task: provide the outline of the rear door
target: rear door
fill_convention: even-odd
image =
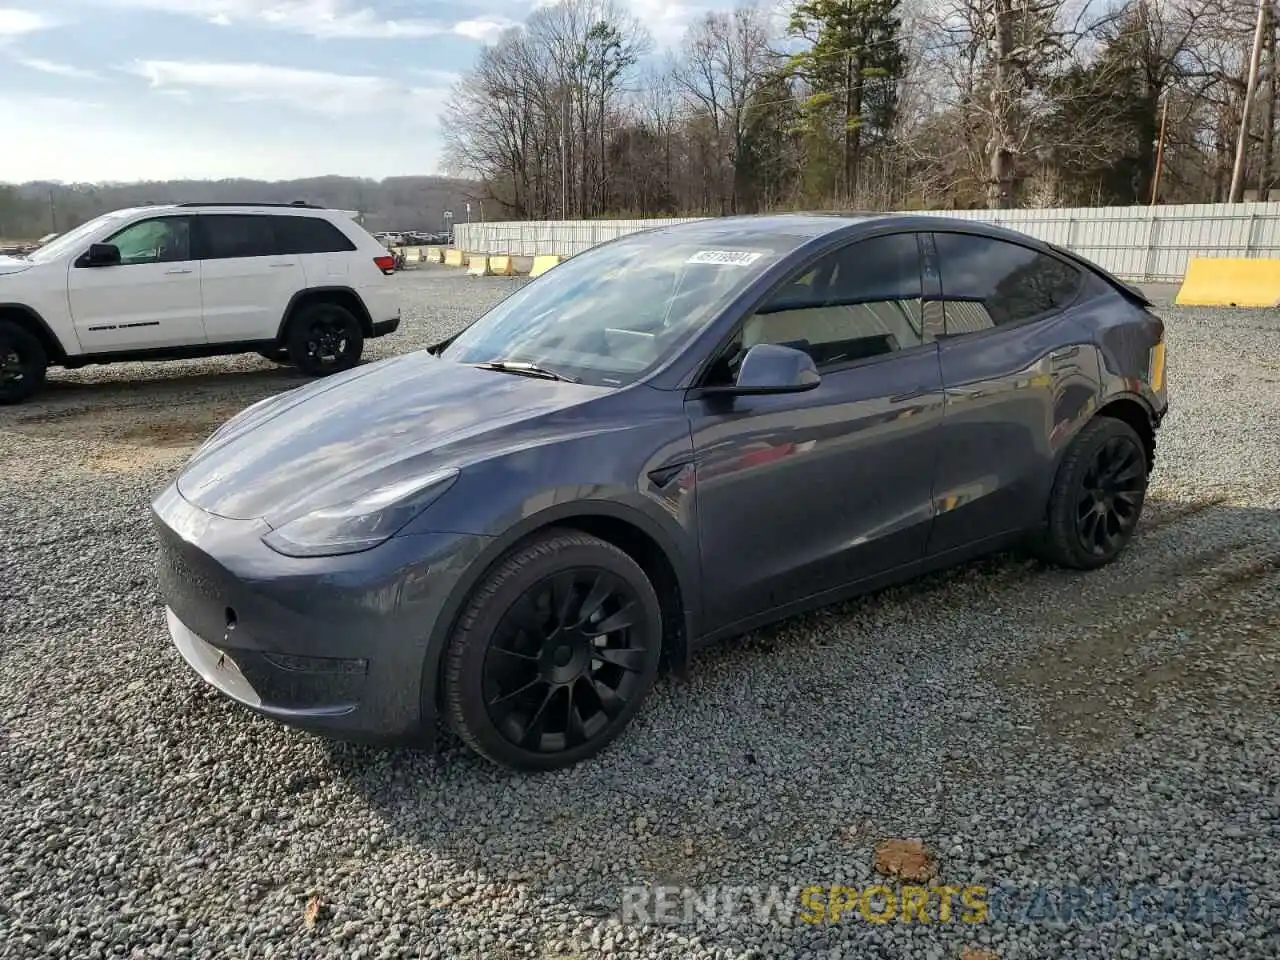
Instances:
[[[201,265],[192,255],[191,218],[186,216],[167,216],[144,219],[123,228],[103,241],[120,249],[121,263],[109,266],[85,266],[75,261],[68,272],[68,303],[79,342],[86,353],[157,349],[200,344],[206,341],[202,322]]]
[[[349,282],[350,254],[357,250],[356,244],[330,222],[320,217],[301,215],[278,215],[270,218],[277,241],[277,248],[282,254],[298,257],[307,287],[346,286]]]
[[[306,285],[299,255],[281,252],[271,216],[227,213],[203,213],[195,218],[197,246],[202,264],[201,283],[204,327],[210,343],[252,342],[275,339],[287,306],[295,293]]]
[[[1042,518],[1059,454],[1073,427],[1093,411],[1098,389],[1096,360],[1089,329],[1078,320],[1074,307],[1084,287],[1084,274],[1069,261],[1011,241],[956,231],[925,236],[926,276],[935,276],[944,327],[938,343],[946,405],[939,434],[936,497],[938,514],[929,539],[929,554],[937,554],[1027,528]]]

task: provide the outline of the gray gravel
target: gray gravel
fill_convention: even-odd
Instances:
[[[897,957],[950,958],[982,945],[1002,957],[1275,957],[1280,946],[1280,792],[1280,319],[1273,315],[1168,309],[1173,412],[1168,419],[1148,511],[1137,544],[1112,569],[1090,576],[1043,569],[1017,557],[1000,557],[800,620],[700,656],[687,683],[665,679],[627,735],[590,765],[540,778],[509,775],[450,745],[441,757],[336,745],[256,719],[211,693],[170,650],[153,581],[146,503],[190,449],[234,410],[298,381],[256,357],[59,372],[37,402],[0,411],[0,957]],[[878,841],[919,837],[938,855],[938,884],[988,886],[988,922],[940,922],[934,898],[928,923],[869,923],[855,911],[840,923],[812,927],[794,915],[757,923],[749,910],[676,926],[620,921],[623,886],[866,886]],[[371,349],[374,356],[416,348],[454,330],[513,286],[427,268],[404,276],[406,325]],[[1122,912],[1109,920],[1093,904],[1063,924],[1060,889],[1112,890]],[[1228,905],[1226,915],[1196,917],[1193,897],[1212,887]],[[1174,909],[1127,912],[1144,887],[1158,887]]]

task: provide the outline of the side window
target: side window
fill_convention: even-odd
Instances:
[[[105,240],[119,249],[122,265],[179,262],[191,259],[190,222],[186,217],[151,219],[132,224]]]
[[[938,257],[947,336],[952,336],[1030,320],[1066,306],[1075,298],[1081,283],[1080,273],[1062,261],[1014,243],[961,233],[938,233],[934,235]]]
[[[269,217],[247,215],[202,214],[199,219],[204,243],[202,260],[277,256],[276,240]]]
[[[272,225],[279,244],[279,252],[285,254],[313,254],[356,251],[356,245],[330,222],[318,217],[283,216],[272,217]]]
[[[921,322],[922,292],[918,241],[914,234],[896,234],[859,241],[837,251],[807,269],[761,305],[743,326],[740,353],[759,343],[784,344],[808,351],[820,369],[913,347],[925,342]]]

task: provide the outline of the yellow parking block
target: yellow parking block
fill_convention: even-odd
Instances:
[[[495,256],[489,258],[488,263],[490,275],[497,276],[514,276],[516,272],[514,267],[513,258],[509,256]]]
[[[451,266],[462,267],[466,266],[466,260],[464,252],[460,249],[450,248],[445,251],[444,258],[445,265]]]
[[[1192,258],[1175,301],[1177,305],[1195,306],[1280,307],[1280,259]]]
[[[562,258],[557,255],[534,256],[532,268],[530,272],[530,277],[538,277],[558,265],[562,262]]]

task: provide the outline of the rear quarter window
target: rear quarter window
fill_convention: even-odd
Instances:
[[[356,245],[333,224],[323,218],[299,216],[281,216],[273,219],[273,226],[281,254],[312,254],[346,252],[356,251]]]

